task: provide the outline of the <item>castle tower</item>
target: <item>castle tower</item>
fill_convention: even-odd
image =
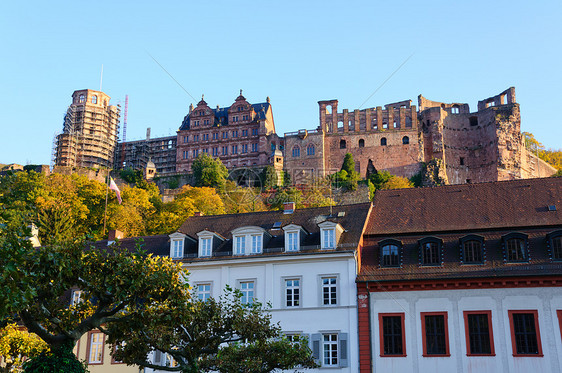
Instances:
[[[55,166],[86,167],[113,167],[114,154],[118,135],[120,108],[109,104],[110,97],[103,92],[86,89],[75,91],[72,96],[73,100],[67,111],[64,120],[63,132],[56,137]]]

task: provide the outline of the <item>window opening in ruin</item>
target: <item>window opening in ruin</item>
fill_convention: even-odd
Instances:
[[[393,128],[397,128],[397,122],[395,119],[393,122]]]
[[[382,146],[386,146],[387,144],[387,140],[384,136],[383,139],[382,137],[380,141],[381,145]]]
[[[346,147],[346,140],[342,140],[344,139],[340,140],[340,149],[345,149]]]
[[[361,149],[363,147],[365,146],[365,142],[364,139],[360,139],[358,145]]]
[[[327,105],[325,108],[325,113],[329,115],[333,114],[332,113],[332,105]]]
[[[171,149],[172,147],[172,140],[169,140],[168,143],[168,149]]]
[[[508,103],[507,99],[507,95],[502,95],[501,98],[501,103],[502,105],[506,105]]]
[[[354,131],[355,129],[354,123],[350,118],[348,121],[348,127],[350,131]]]
[[[343,121],[338,121],[337,127],[338,129],[339,132],[340,130],[343,131]]]
[[[451,109],[451,113],[454,114],[459,114],[460,110],[458,106],[456,105],[454,105]]]
[[[79,98],[79,103],[84,103],[85,101],[85,97],[84,95],[80,95]]]
[[[412,127],[412,119],[410,117],[406,117],[405,122],[405,127],[410,128]]]
[[[402,139],[402,143],[406,145],[407,144],[409,144],[409,138],[408,136],[404,136]]]
[[[464,157],[460,157],[460,163],[459,161],[460,165],[464,165]]]
[[[478,118],[474,116],[473,116],[469,118],[470,126],[477,126],[478,124]]]
[[[93,95],[91,100],[92,102],[92,104],[97,104],[98,98],[98,96],[97,95]]]
[[[383,122],[383,129],[387,129],[388,127],[388,123],[387,122]]]
[[[292,156],[295,157],[300,157],[300,148],[298,146],[294,146],[292,150]]]

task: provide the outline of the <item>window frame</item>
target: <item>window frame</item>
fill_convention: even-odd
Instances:
[[[459,241],[461,257],[461,264],[466,265],[481,265],[486,263],[486,257],[485,242],[484,237],[477,235],[467,235],[460,238]],[[465,244],[472,241],[476,241],[480,243],[481,262],[466,261],[466,257],[467,257],[465,249]]]
[[[212,256],[213,246],[213,237],[211,236],[206,236],[204,237],[200,237],[199,240],[199,257],[210,257]]]
[[[335,227],[333,228],[325,228],[321,230],[322,233],[321,238],[322,242],[321,243],[321,249],[329,250],[333,250],[337,247],[336,238],[336,231]],[[325,236],[328,235],[327,237]]]
[[[510,328],[512,351],[514,357],[542,357],[544,356],[542,348],[539,325],[538,310],[508,310],[508,313]],[[515,327],[513,317],[514,314],[533,314],[534,320],[536,343],[537,341],[537,354],[519,353],[518,354],[517,349],[515,331]]]
[[[338,274],[324,274],[319,276],[319,286],[320,290],[319,295],[319,303],[320,307],[335,307],[340,305],[340,280]],[[324,279],[334,279],[336,284],[327,284],[326,288],[334,288],[335,297],[335,303],[331,303],[332,296],[330,291],[329,302],[324,304]]]
[[[504,263],[528,263],[531,259],[529,247],[528,235],[518,232],[513,232],[502,236],[502,244],[504,256]],[[512,240],[519,240],[523,242],[524,255],[524,259],[520,260],[510,260],[509,258],[508,243]]]
[[[422,339],[423,349],[422,357],[450,357],[449,335],[448,328],[448,311],[441,311],[439,312],[420,312],[421,324]],[[427,349],[427,338],[425,322],[425,316],[444,316],[444,326],[445,348],[445,354],[428,354]]]
[[[255,278],[252,278],[248,279],[241,279],[237,280],[237,289],[242,293],[242,297],[240,299],[241,303],[247,305],[252,305],[257,298],[256,296],[257,282]],[[249,284],[249,282],[253,284],[251,300],[249,299],[245,302],[243,301],[244,297],[249,298],[248,294],[245,295],[249,289],[242,289],[242,284]]]
[[[303,288],[302,285],[302,276],[287,276],[282,278],[282,286],[283,288],[281,293],[282,295],[282,308],[293,309],[302,308],[302,302],[303,298],[302,293]],[[298,289],[298,298],[297,296],[298,305],[294,305],[288,306],[288,290],[293,290]],[[298,281],[298,287],[292,286],[290,289],[287,285],[287,281]],[[294,292],[292,298],[293,304],[295,299]]]
[[[493,332],[492,314],[492,310],[464,310],[463,313],[464,324],[466,341],[466,356],[496,356],[495,351]],[[468,321],[468,315],[481,315],[483,314],[487,315],[488,327],[488,335],[490,347],[490,353],[472,353],[470,347],[470,337]]]
[[[173,238],[171,239],[170,258],[175,259],[181,259],[184,257],[185,253],[184,251],[185,247],[185,243],[183,238]],[[178,253],[181,255],[176,255]],[[179,245],[179,248],[176,246]]]
[[[210,298],[212,297],[213,287],[213,282],[211,281],[206,281],[208,282],[203,281],[201,282],[197,282],[195,283],[196,291],[196,295],[198,300],[201,300],[205,302]],[[204,296],[202,300],[199,296],[199,294],[202,294],[199,291],[199,286],[209,286],[208,295],[208,296],[206,299]],[[203,294],[207,294],[206,290]]]
[[[104,363],[105,347],[105,334],[102,332],[98,330],[93,330],[88,332],[87,337],[86,361],[88,365],[103,365]],[[92,362],[91,360],[92,336],[95,334],[100,334],[102,335],[100,349],[101,347],[101,358],[99,362],[97,361]]]
[[[321,346],[322,344],[321,359],[321,366],[324,367],[335,368],[340,367],[340,345],[339,347],[340,342],[339,333],[333,332],[322,333]],[[335,364],[331,363],[327,364],[325,362],[325,351],[327,345],[335,345],[335,354],[336,362]],[[325,342],[325,338],[328,337],[330,338],[335,336],[336,340],[334,341],[330,340]],[[330,354],[329,360],[334,359],[331,355],[333,352],[330,348],[329,350]]]
[[[434,237],[425,237],[425,238],[418,240],[419,262],[420,266],[432,266],[436,267],[438,266],[442,266],[443,262],[443,242],[441,239]],[[429,243],[435,243],[437,246],[437,253],[438,263],[426,263],[424,259],[424,245]]]
[[[547,241],[550,258],[553,261],[562,261],[562,230],[556,230],[558,231],[554,231],[547,234]],[[561,244],[560,253],[560,257],[555,257],[554,246],[554,240],[556,239],[560,239],[560,246]]]
[[[378,242],[379,249],[379,268],[402,268],[402,242],[397,240],[391,239],[386,239]],[[397,265],[385,265],[384,260],[383,249],[387,246],[396,246],[398,251],[397,255],[398,257],[398,261]]]
[[[407,355],[406,341],[405,330],[405,313],[401,312],[402,313],[379,313],[379,333],[380,353],[380,357],[406,357]],[[400,317],[401,321],[401,330],[402,350],[402,354],[385,354],[385,348],[384,342],[385,340],[384,335],[384,331],[383,324],[384,326],[383,317]]]

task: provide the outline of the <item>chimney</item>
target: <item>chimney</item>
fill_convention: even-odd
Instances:
[[[151,127],[147,128],[146,135],[146,139],[147,141],[150,140],[151,132],[151,128],[149,128]]]
[[[294,211],[296,206],[295,202],[287,202],[285,203],[284,204],[284,214],[292,214]]]
[[[123,232],[122,232],[118,230],[109,230],[108,235],[108,241],[114,241],[117,239],[122,239],[124,236]]]
[[[198,217],[203,216],[203,213],[200,211],[196,211],[194,214],[194,216]]]

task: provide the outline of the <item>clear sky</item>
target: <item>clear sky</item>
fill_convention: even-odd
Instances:
[[[144,138],[147,126],[152,128],[152,137],[175,134],[191,103],[196,104],[203,93],[210,107],[231,105],[241,89],[250,103],[258,103],[270,96],[277,133],[281,134],[303,128],[314,129],[318,124],[318,101],[337,98],[340,110],[382,106],[387,103],[409,99],[416,105],[419,94],[436,101],[469,103],[474,112],[478,101],[497,94],[511,86],[516,87],[517,101],[521,104],[522,130],[531,132],[548,147],[562,148],[562,122],[559,105],[562,101],[562,1],[294,1],[111,1],[2,1],[0,5],[0,163],[50,164],[54,135],[62,130],[63,117],[75,89],[100,89],[100,66],[104,65],[103,90],[112,97],[111,103],[124,105],[125,95],[129,95],[127,140]],[[409,60],[367,102],[363,103],[410,55]],[[153,59],[151,55],[180,83],[190,96],[172,80]]]

